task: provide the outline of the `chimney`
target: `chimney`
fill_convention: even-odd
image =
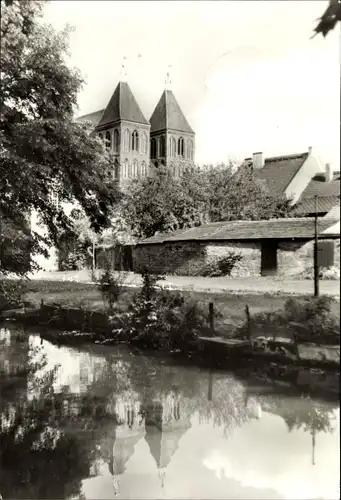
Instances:
[[[331,182],[333,179],[333,171],[331,166],[328,162],[326,165],[325,177],[325,181],[327,182]]]
[[[312,152],[312,148],[310,145],[308,148],[308,154],[310,154],[311,156]]]
[[[256,152],[258,153],[253,153],[253,168],[256,169],[262,169],[264,165],[263,158],[263,153],[261,152]]]

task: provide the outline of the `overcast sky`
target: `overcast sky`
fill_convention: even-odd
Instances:
[[[127,57],[127,80],[145,116],[148,120],[162,93],[168,65],[171,65],[172,89],[179,103],[196,133],[196,159],[199,163],[225,161],[229,158],[243,158],[255,151],[263,151],[265,155],[287,154],[306,151],[309,145],[314,147],[323,162],[330,162],[339,170],[340,142],[339,138],[340,112],[340,33],[337,29],[325,39],[321,36],[310,39],[318,17],[322,14],[328,3],[324,1],[218,1],[214,2],[150,1],[53,1],[46,8],[45,19],[59,29],[68,23],[76,28],[71,37],[71,63],[80,69],[87,82],[79,96],[79,115],[105,108],[120,77],[120,69],[123,57]]]

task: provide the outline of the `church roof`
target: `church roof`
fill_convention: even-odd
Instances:
[[[162,95],[150,119],[151,128],[151,132],[154,132],[168,129],[176,131],[194,134],[194,132],[188,123],[172,91],[170,90],[165,90]]]
[[[178,447],[180,439],[187,431],[190,427],[190,422],[186,423],[187,424],[180,428],[164,432],[160,431],[156,426],[146,426],[146,430],[145,439],[149,446],[151,454],[156,462],[158,468],[166,468],[169,464]]]
[[[149,123],[145,118],[127,82],[119,82],[96,128],[102,128],[116,122],[123,120],[149,125]]]
[[[77,117],[75,121],[78,123],[85,122],[91,122],[94,127],[96,127],[100,120],[105,110],[103,109],[96,111],[88,114]]]

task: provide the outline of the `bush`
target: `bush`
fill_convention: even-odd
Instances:
[[[319,278],[325,280],[340,280],[340,268],[335,266],[327,268],[323,267],[319,267]],[[303,279],[309,279],[309,280],[314,278],[314,269],[311,265],[311,267],[306,268],[302,273],[298,275],[298,278]]]
[[[135,344],[140,347],[158,349],[166,349],[170,350],[188,348],[196,339],[198,334],[207,328],[207,319],[203,308],[199,303],[192,301],[186,301],[183,295],[179,292],[175,293],[160,289],[156,285],[157,281],[162,280],[161,276],[152,275],[145,271],[142,276],[143,280],[143,286],[138,292],[134,294],[126,312],[114,314],[112,321],[114,338]]]
[[[239,254],[233,253],[235,252],[231,252],[223,257],[211,261],[207,264],[200,270],[198,274],[205,277],[211,277],[230,276],[233,269],[237,263],[241,261],[243,257]]]
[[[85,256],[80,253],[75,253],[69,252],[64,258],[60,260],[59,265],[59,270],[62,271],[75,271],[83,269],[87,266],[87,264]]]
[[[286,302],[283,310],[272,312],[264,312],[253,315],[251,319],[253,324],[259,327],[265,326],[269,327],[273,326],[273,332],[276,333],[276,326],[287,326],[288,334],[294,338],[296,342],[305,342],[333,344],[339,343],[340,331],[340,327],[339,320],[333,314],[331,308],[334,301],[333,297],[323,296],[321,297],[308,297],[303,299],[289,298]],[[235,332],[239,336],[245,336],[247,329],[247,323],[245,323]]]
[[[109,313],[112,314],[114,310],[116,302],[117,303],[122,292],[121,275],[114,272],[108,265],[100,277],[98,288],[100,292],[104,302],[107,304]]]
[[[23,297],[26,290],[25,285],[23,281],[14,282],[10,282],[2,280],[0,280],[0,311],[8,310],[13,308],[21,307],[23,304]]]

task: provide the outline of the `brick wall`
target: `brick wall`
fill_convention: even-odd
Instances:
[[[305,270],[310,268],[313,266],[314,244],[313,240],[306,243],[290,242],[283,242],[278,244],[278,275],[281,276],[296,275],[301,273]],[[336,240],[334,244],[335,246],[335,266],[340,268],[340,240]],[[323,241],[321,238],[319,241]]]

